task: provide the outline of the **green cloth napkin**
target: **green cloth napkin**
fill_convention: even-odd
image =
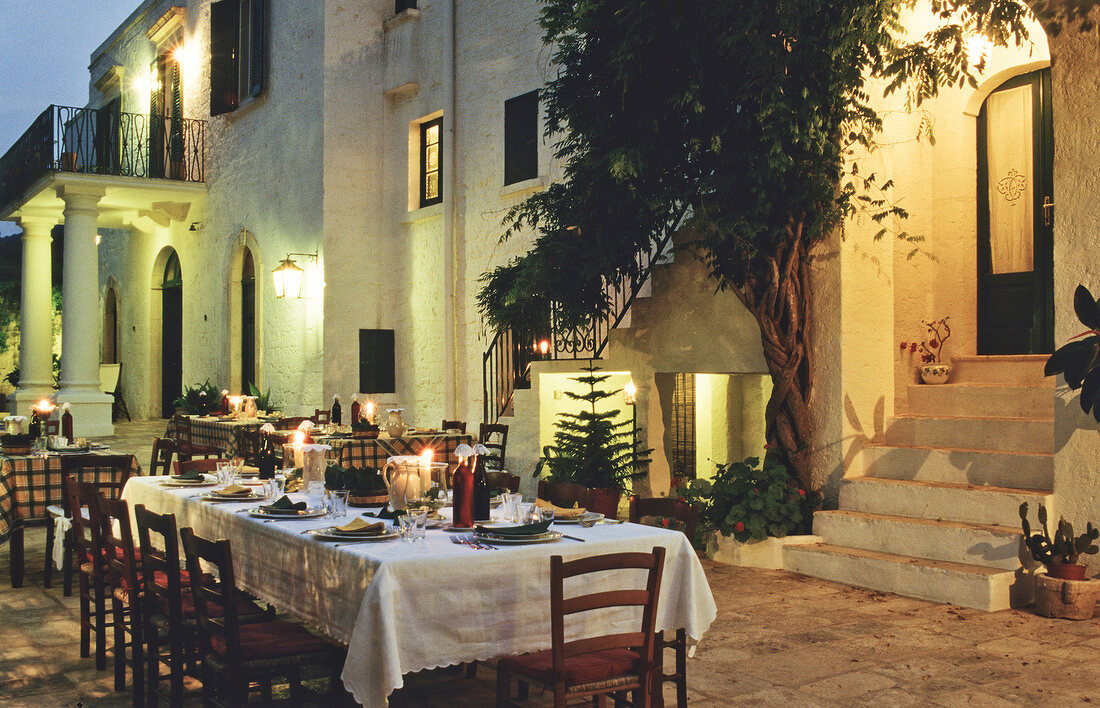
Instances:
[[[499,535],[533,535],[546,533],[552,520],[548,520],[519,526],[499,527],[494,527],[476,526],[477,532]]]
[[[264,505],[260,507],[269,513],[284,514],[295,514],[300,511],[304,511],[307,507],[307,502],[299,502],[295,503],[290,500],[288,496],[284,495],[281,498],[269,505]]]
[[[365,512],[361,515],[381,519],[392,520],[396,520],[398,517],[406,514],[405,510],[390,511],[387,506],[373,512]]]
[[[205,475],[200,471],[194,470],[183,474],[171,475],[171,480],[182,481],[205,481]]]

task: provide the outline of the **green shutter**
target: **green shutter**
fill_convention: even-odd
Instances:
[[[263,93],[265,80],[267,26],[264,0],[251,0],[251,36],[248,95],[253,98]]]
[[[210,4],[210,116],[227,113],[235,109],[239,104],[240,99],[238,91],[238,38],[240,15],[240,7],[239,0],[219,0]]]

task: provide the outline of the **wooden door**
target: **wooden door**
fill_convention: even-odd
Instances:
[[[1053,149],[1049,68],[1013,78],[991,93],[984,103],[977,124],[978,154],[978,354],[1018,354],[1051,352],[1053,347],[1053,304],[1052,233],[1053,211],[1052,174]]]
[[[169,418],[174,412],[174,400],[182,395],[182,279],[178,257],[174,252],[168,260],[162,285],[162,329],[161,333],[162,355],[161,368],[162,380],[162,417]]]

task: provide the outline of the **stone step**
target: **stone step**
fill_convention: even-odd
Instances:
[[[971,355],[955,356],[950,358],[952,369],[951,382],[956,383],[966,383],[1012,385],[1042,385],[1053,386],[1055,377],[1045,378],[1043,371],[1050,354],[1030,354],[1028,355]]]
[[[1024,605],[1032,600],[1033,588],[1028,577],[1015,572],[975,565],[930,560],[908,556],[821,544],[815,545],[790,546],[785,549],[785,564],[787,570],[829,580],[937,602],[942,602],[987,611],[996,611]]]
[[[1021,528],[1017,527],[938,520],[845,510],[818,511],[814,515],[814,534],[820,536],[827,544],[942,561],[979,565],[1013,571],[1030,558],[1023,544]]]
[[[1053,484],[1054,462],[1052,454],[1038,453],[986,451],[961,448],[943,448],[916,446],[890,446],[870,445],[860,451],[851,468],[851,473],[858,476],[938,482],[1035,490],[1051,490]]]
[[[1019,523],[1018,509],[1022,502],[1028,502],[1032,510],[1040,503],[1050,508],[1053,496],[1048,491],[923,481],[887,479],[872,477],[856,477],[843,480],[839,492],[840,509],[898,516],[945,520],[1016,527]]]
[[[1054,403],[1054,389],[1052,381],[1050,386],[1036,386],[952,383],[937,385],[911,384],[908,388],[908,411],[910,415],[932,417],[1053,419]]]
[[[931,417],[921,416],[901,416],[887,420],[883,442],[889,445],[968,448],[973,449],[1049,453],[1054,453],[1054,428],[1052,419]]]

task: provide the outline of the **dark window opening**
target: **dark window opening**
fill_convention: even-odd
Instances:
[[[691,479],[696,478],[696,424],[695,373],[677,373],[674,378],[673,395],[672,428],[673,435],[671,468],[673,476]]]
[[[441,154],[441,141],[442,117],[421,124],[420,175],[420,206],[425,207],[442,202],[442,173],[440,160]]]
[[[265,81],[266,31],[265,0],[219,0],[211,3],[210,26],[210,115],[218,115],[234,111],[245,98],[256,97],[263,93]]]
[[[241,282],[241,381],[242,390],[246,390],[249,384],[256,384],[255,317],[255,310],[256,288],[254,263],[250,249],[246,248],[243,255]]]
[[[504,134],[504,184],[506,185],[538,177],[538,130],[539,92],[536,90],[505,101]]]
[[[394,330],[360,329],[359,334],[359,393],[395,393],[395,349]]]
[[[398,14],[407,9],[415,9],[417,6],[417,0],[395,0],[395,14]]]

